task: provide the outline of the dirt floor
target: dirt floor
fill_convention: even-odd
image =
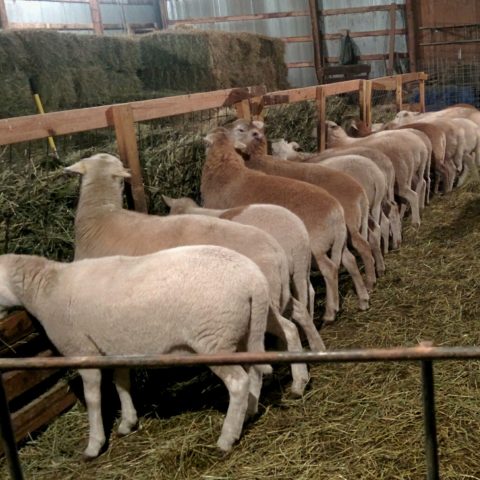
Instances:
[[[111,437],[109,450],[95,461],[86,464],[80,459],[88,437],[87,415],[80,403],[21,449],[20,455],[26,479],[98,480],[115,479],[165,480],[180,479],[227,480],[278,479],[341,480],[420,479],[426,476],[423,440],[420,364],[413,362],[315,366],[311,368],[312,381],[303,399],[290,399],[288,392],[290,379],[287,368],[281,368],[264,384],[260,416],[247,425],[240,441],[228,456],[221,455],[215,447],[228,401],[226,391],[208,371],[176,370],[137,375],[137,390],[143,391],[143,397],[136,396],[141,418],[139,430],[125,438]],[[409,226],[409,219],[404,220],[404,242],[400,250],[389,253],[386,259],[387,272],[373,291],[370,311],[358,312],[348,277],[342,276],[342,310],[337,322],[321,331],[328,349],[412,346],[423,340],[431,340],[437,345],[480,345],[480,260],[478,254],[480,243],[480,187],[469,185],[444,197],[435,197],[424,212],[422,225],[418,231]],[[480,479],[480,374],[478,361],[462,362],[435,362],[436,395],[441,479]],[[9,478],[4,464],[0,470],[0,478]]]

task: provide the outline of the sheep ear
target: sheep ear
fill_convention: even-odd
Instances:
[[[242,151],[246,150],[247,147],[246,144],[237,140],[235,140],[234,144],[234,148],[238,150]]]
[[[123,171],[119,171],[114,174],[115,177],[126,178],[131,178],[131,173],[126,169],[121,170]]]
[[[174,200],[172,198],[162,194],[163,195],[161,195],[164,202],[168,207],[172,208],[172,204]]]
[[[264,123],[263,121],[259,120],[254,120],[253,122],[252,120],[252,125],[257,128],[259,129],[263,129],[265,124]]]
[[[294,141],[295,142],[291,142],[291,144],[292,148],[296,151],[300,149],[300,145],[296,142]]]
[[[211,145],[213,144],[214,135],[212,134],[207,134],[204,138],[205,143],[210,146]]]
[[[70,173],[74,173],[82,175],[86,174],[87,169],[84,160],[81,160],[69,166],[64,168],[64,172]]]

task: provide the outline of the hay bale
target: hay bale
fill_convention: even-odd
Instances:
[[[140,74],[146,88],[151,90],[178,89],[190,92],[195,92],[263,84],[270,90],[288,88],[287,69],[284,60],[284,46],[282,42],[268,37],[243,32],[238,33],[198,30],[177,30],[157,32],[140,37],[142,68]]]

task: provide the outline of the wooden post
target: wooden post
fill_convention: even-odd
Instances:
[[[263,122],[264,116],[264,107],[263,96],[255,96],[250,99],[250,104],[251,116],[252,120],[262,120]]]
[[[403,85],[402,78],[400,75],[396,77],[396,104],[397,112],[403,109]]]
[[[394,62],[395,40],[396,14],[396,4],[391,2],[389,9],[390,26],[389,35],[389,53],[388,62],[387,75],[394,75]]]
[[[135,125],[133,116],[132,107],[128,104],[111,107],[109,111],[111,115],[111,119],[115,128],[117,142],[120,158],[125,166],[130,169],[131,176],[130,181],[126,183],[127,201],[129,192],[129,184],[131,189],[131,197],[134,209],[141,212],[147,213],[147,208],[141,170],[137,145]]]
[[[414,4],[413,0],[406,0],[405,9],[406,7],[407,33],[407,38],[408,52],[410,67],[410,72],[417,72],[416,43],[416,30],[414,10]]]
[[[7,13],[6,11],[5,0],[0,0],[0,27],[4,30],[5,30],[9,29],[9,25]]]
[[[359,99],[360,117],[367,126],[371,126],[371,102],[372,82],[369,80],[361,80],[359,92]]]
[[[317,135],[318,149],[320,152],[326,149],[326,127],[325,123],[326,119],[326,96],[324,88],[320,85],[316,90],[316,100],[318,121],[317,130]]]
[[[168,13],[167,5],[166,0],[159,0],[160,20],[161,20],[160,24],[160,28],[163,29],[167,29],[169,24]]]
[[[323,81],[323,72],[322,74],[323,66],[322,44],[321,42],[319,24],[318,20],[319,14],[318,9],[317,0],[309,0],[309,6],[311,25],[313,43],[315,72],[316,72],[317,80],[320,85]]]
[[[234,104],[235,110],[236,108],[237,117],[249,121],[252,119],[252,114],[250,106],[250,102],[249,99],[246,99],[241,101]]]
[[[99,0],[89,0],[90,9],[94,31],[96,35],[103,35],[104,32],[99,3]]]
[[[420,78],[419,83],[419,93],[420,113],[424,113],[426,109],[425,104],[425,80]]]

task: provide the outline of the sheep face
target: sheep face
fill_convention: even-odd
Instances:
[[[260,145],[265,143],[264,124],[263,122],[257,120],[250,122],[241,119],[234,122],[231,129],[231,134],[233,139],[238,142],[245,144],[247,148],[251,146],[255,146]]]
[[[66,172],[79,174],[85,176],[93,176],[98,172],[103,176],[110,175],[115,178],[130,178],[131,175],[127,169],[125,169],[121,161],[115,156],[104,153],[100,153],[81,160],[70,166],[65,168]]]
[[[272,151],[273,155],[282,159],[287,160],[298,157],[299,144],[296,142],[290,142],[290,143],[283,139],[272,143]]]
[[[402,110],[397,113],[395,117],[395,121],[397,121],[400,125],[411,122],[414,118],[415,117],[415,113],[410,111]]]

